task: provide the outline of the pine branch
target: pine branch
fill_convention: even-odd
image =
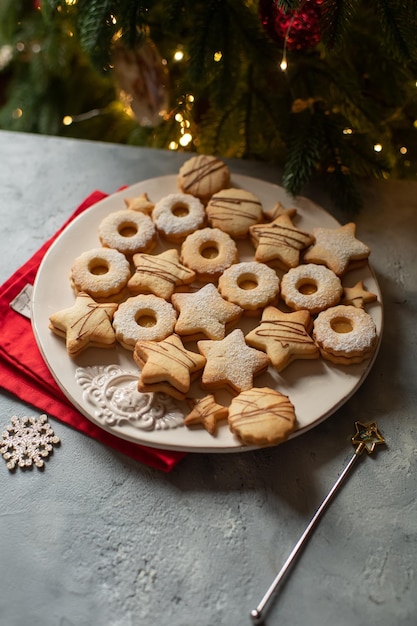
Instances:
[[[310,109],[306,109],[302,112],[294,115],[291,121],[291,130],[287,141],[288,153],[284,167],[283,174],[283,185],[293,196],[298,195],[304,186],[308,181],[316,170],[321,160],[323,149],[324,140],[323,123],[323,113],[316,108]]]
[[[344,42],[351,26],[352,18],[358,5],[358,0],[323,0],[321,7],[321,16],[322,38],[323,43],[330,49],[340,45]]]
[[[408,61],[416,57],[417,51],[416,44],[417,10],[415,2],[399,2],[396,0],[373,0],[372,4],[376,14],[379,18],[384,32],[391,47],[393,52],[397,58]]]
[[[108,67],[111,53],[111,41],[116,32],[117,28],[112,21],[112,15],[117,14],[117,0],[79,0],[78,5],[78,25],[80,45],[91,58],[97,68],[104,69]]]

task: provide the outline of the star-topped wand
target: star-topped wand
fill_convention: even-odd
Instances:
[[[353,455],[336,481],[319,507],[275,578],[257,607],[251,611],[250,616],[255,624],[260,624],[264,619],[266,610],[272,599],[274,593],[294,562],[303,547],[309,538],[317,523],[346,477],[364,450],[369,454],[373,453],[377,445],[385,443],[385,440],[378,430],[377,422],[366,424],[355,422],[356,431],[351,440],[353,444],[356,448]]]

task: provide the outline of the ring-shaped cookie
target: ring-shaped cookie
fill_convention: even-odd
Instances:
[[[113,317],[113,327],[118,341],[127,349],[133,350],[137,341],[142,340],[161,341],[173,333],[177,315],[173,305],[161,298],[152,294],[141,294],[129,298],[119,306]]]
[[[103,246],[115,249],[128,256],[138,253],[148,252],[154,247],[156,240],[156,230],[155,225],[150,217],[142,213],[127,209],[112,212],[103,219],[99,225],[98,229],[99,239]]]
[[[95,299],[109,297],[119,293],[126,285],[131,274],[130,265],[125,256],[117,250],[109,248],[96,248],[86,251],[74,260],[70,273],[70,280],[76,292],[85,292]]]
[[[369,357],[375,343],[377,335],[375,323],[372,317],[363,309],[350,305],[338,305],[321,312],[314,321],[313,332],[313,337],[320,350],[323,357],[337,363],[357,363]]]
[[[220,276],[218,286],[219,291],[225,299],[238,305],[247,311],[255,311],[264,307],[275,299],[279,292],[280,284],[279,278],[274,270],[265,264],[254,261],[237,263],[231,266]]]
[[[152,217],[157,229],[165,239],[178,243],[183,241],[186,236],[203,226],[205,219],[205,212],[204,207],[199,199],[189,194],[174,193],[166,196],[157,202],[153,211]]]
[[[238,252],[236,244],[232,238],[226,233],[216,228],[203,228],[187,236],[181,247],[181,259],[184,265],[191,269],[195,272],[198,279],[202,280],[211,281],[215,280],[229,267],[238,261]]]
[[[314,314],[335,305],[339,302],[343,292],[342,284],[339,278],[333,271],[322,265],[310,264],[305,264],[289,270],[281,279],[281,296],[287,305],[294,310],[300,310],[305,309]]]

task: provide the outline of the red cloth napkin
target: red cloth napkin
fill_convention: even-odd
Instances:
[[[53,241],[73,218],[107,195],[99,191],[95,191],[80,205],[69,219],[55,235],[49,240],[19,269],[0,287],[0,387],[8,391],[44,413],[48,414],[99,441],[149,466],[168,472],[185,456],[185,452],[159,450],[126,441],[110,434],[96,426],[76,410],[56,384],[39,351],[33,334],[30,320],[16,312],[10,307],[10,303],[27,284],[33,284],[40,262]]]

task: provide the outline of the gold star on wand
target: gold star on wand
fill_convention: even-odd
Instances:
[[[355,424],[356,432],[352,438],[352,444],[357,446],[353,455],[319,507],[282,567],[278,573],[262,599],[256,608],[250,612],[253,623],[258,624],[262,623],[264,619],[264,614],[275,592],[309,538],[317,523],[351,469],[364,450],[371,454],[374,452],[376,446],[380,444],[384,444],[385,440],[378,430],[377,423],[364,424],[358,421]]]
[[[384,444],[385,440],[378,430],[376,422],[373,422],[369,424],[362,424],[360,421],[355,422],[356,432],[352,439],[352,445],[358,445],[355,454],[360,454],[365,448],[369,455],[374,452],[376,445]]]

